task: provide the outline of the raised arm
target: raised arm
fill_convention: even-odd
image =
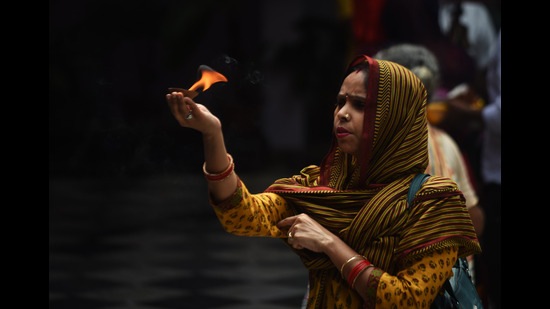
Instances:
[[[180,126],[194,129],[202,133],[205,162],[203,166],[206,178],[208,182],[208,187],[211,197],[215,201],[221,201],[229,197],[237,189],[237,177],[233,170],[233,159],[227,152],[225,144],[220,120],[207,109],[204,105],[197,103],[190,98],[185,96],[180,92],[173,92],[165,96],[171,112],[180,125]]]

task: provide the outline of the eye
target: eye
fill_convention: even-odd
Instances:
[[[335,106],[339,108],[341,108],[345,105],[346,101],[346,96],[338,95],[337,97]]]
[[[365,101],[361,99],[354,99],[352,102],[352,103],[354,107],[355,108],[359,110],[363,110],[365,106]]]
[[[361,111],[364,109],[366,100],[364,97],[351,95],[338,95],[337,97],[335,106],[341,109],[348,101],[355,110]]]

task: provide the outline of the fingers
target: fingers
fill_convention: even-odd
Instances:
[[[300,215],[288,217],[278,222],[277,225],[281,230],[287,230],[287,241],[293,248],[298,249],[302,249],[304,248],[300,243],[299,239],[300,235],[296,235],[299,233],[299,228],[298,219]]]
[[[298,216],[291,216],[284,219],[283,219],[277,223],[277,227],[281,229],[285,229],[291,227],[295,222]]]
[[[292,216],[290,217],[285,218],[277,223],[277,227],[283,231],[286,230],[287,235],[286,233],[288,243],[294,246],[293,244],[295,235],[295,227],[294,223],[296,222],[296,217],[298,216]]]
[[[166,100],[168,104],[170,111],[174,116],[175,114],[175,109],[174,111],[175,105],[175,95],[170,94],[166,94]]]
[[[327,243],[331,243],[336,236],[313,219],[306,214],[301,213],[295,216],[288,217],[278,222],[277,226],[285,233],[288,238],[287,241],[289,245],[296,249],[308,249],[317,252],[324,252]]]
[[[293,240],[290,240],[289,238],[288,243],[289,244],[295,249],[304,249],[304,247],[297,242]]]
[[[295,233],[293,230],[292,226],[287,233],[288,238],[287,241],[293,248],[298,249],[302,249],[304,248],[297,240]]]
[[[176,119],[182,126],[186,126],[189,120],[193,118],[192,114],[194,109],[196,110],[196,103],[192,99],[184,97],[182,93],[178,92],[174,92],[166,95],[166,99],[170,110]]]
[[[283,219],[277,223],[277,227],[283,231],[287,230],[287,236],[291,241],[294,237],[295,239],[295,234],[294,234],[297,230],[299,223],[302,222],[300,219],[301,216],[308,216],[304,214],[298,214],[300,215],[291,216]]]

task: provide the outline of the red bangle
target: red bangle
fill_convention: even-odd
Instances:
[[[214,174],[206,172],[206,161],[203,165],[203,171],[205,178],[209,181],[219,181],[223,180],[229,176],[234,170],[234,162],[232,156],[229,154],[227,154],[228,160],[229,160],[229,164],[227,168],[222,172],[218,174]]]
[[[344,267],[352,261],[358,258],[362,258],[366,260],[367,259],[363,256],[358,254],[353,256],[343,263],[340,269],[340,273],[341,273],[343,279],[345,279],[344,274]]]
[[[356,278],[367,266],[372,265],[369,261],[365,259],[356,264],[353,268],[348,276],[348,277],[347,281],[350,286],[355,283],[355,280]]]
[[[371,264],[370,264],[360,270],[355,277],[352,282],[351,287],[353,289],[355,285],[357,278],[359,278],[360,274],[368,269],[368,268],[373,267],[375,266]]]

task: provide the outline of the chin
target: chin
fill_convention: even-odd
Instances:
[[[338,143],[339,147],[344,153],[351,154],[353,155],[354,154],[357,152],[357,147],[354,147],[352,146],[348,143]]]

